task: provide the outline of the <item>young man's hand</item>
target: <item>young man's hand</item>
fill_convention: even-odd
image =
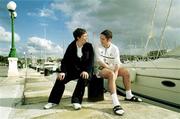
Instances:
[[[89,74],[85,71],[84,71],[80,74],[80,78],[81,77],[85,79],[88,79],[89,78]]]

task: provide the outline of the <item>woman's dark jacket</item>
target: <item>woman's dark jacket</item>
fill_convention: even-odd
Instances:
[[[61,62],[61,72],[68,73],[68,74],[77,73],[82,73],[80,72],[85,71],[89,73],[89,75],[92,71],[94,60],[94,53],[93,49],[92,44],[88,43],[85,43],[82,48],[82,56],[80,59],[77,55],[77,50],[76,41],[74,40],[68,47]]]

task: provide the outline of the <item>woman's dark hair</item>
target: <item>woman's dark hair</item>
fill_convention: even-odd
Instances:
[[[77,41],[77,37],[78,37],[80,38],[83,34],[87,33],[86,30],[81,28],[78,28],[74,30],[73,35],[75,40]]]
[[[111,31],[106,29],[107,30],[102,31],[101,34],[103,35],[108,39],[112,38],[112,32]]]

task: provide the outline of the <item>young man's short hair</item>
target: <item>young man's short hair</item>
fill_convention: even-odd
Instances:
[[[102,36],[103,35],[108,39],[112,38],[112,32],[109,30],[107,29],[101,32]]]

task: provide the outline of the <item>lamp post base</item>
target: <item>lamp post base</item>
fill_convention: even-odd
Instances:
[[[17,69],[17,64],[18,58],[10,57],[8,59],[9,63],[8,76],[8,77],[11,76],[19,76],[18,67]]]
[[[10,50],[9,57],[16,57],[17,56],[16,53],[16,48],[11,48]]]

